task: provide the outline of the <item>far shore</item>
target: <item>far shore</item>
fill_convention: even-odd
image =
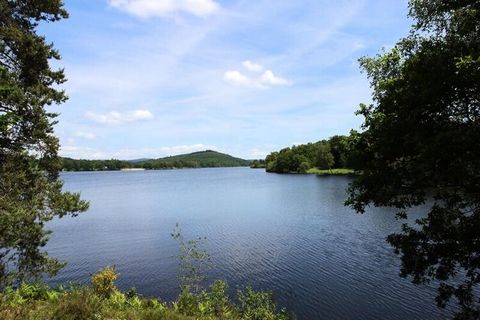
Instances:
[[[157,168],[153,169],[149,168],[132,168],[110,169],[105,169],[83,170],[67,170],[63,169],[62,172],[100,172],[127,171],[163,171],[178,170],[199,169],[203,169],[236,168],[250,168],[247,166],[221,166],[217,167],[179,167],[161,168]]]
[[[355,173],[355,171],[351,169],[342,168],[330,169],[325,169],[311,168],[305,173],[309,174],[326,175],[354,175]]]

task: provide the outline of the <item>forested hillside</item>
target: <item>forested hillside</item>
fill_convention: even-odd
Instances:
[[[250,161],[235,157],[222,153],[210,150],[205,150],[207,151],[196,152],[188,154],[172,156],[158,159],[141,162],[142,167],[146,169],[158,169],[181,168],[196,168],[219,167],[229,167],[248,166],[250,165]]]

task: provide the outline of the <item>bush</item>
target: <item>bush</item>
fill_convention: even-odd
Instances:
[[[228,286],[226,282],[221,280],[216,280],[210,287],[210,291],[207,296],[208,299],[211,303],[211,308],[210,313],[211,313],[217,316],[222,316],[231,314],[232,310],[231,306],[231,302],[229,300],[227,293]]]
[[[97,296],[89,289],[86,288],[79,291],[69,292],[63,295],[58,304],[51,318],[53,320],[86,320],[99,319],[101,314],[102,306],[102,297]],[[43,318],[47,320],[47,317]]]
[[[57,301],[59,294],[59,292],[50,289],[46,284],[42,283],[35,283],[31,284],[23,283],[16,290],[8,286],[5,291],[4,301],[12,306],[22,305],[28,301],[35,300],[46,300]]]
[[[188,287],[183,287],[183,288],[177,300],[174,304],[173,306],[175,311],[177,311],[182,314],[190,316],[192,316],[199,313],[199,300],[197,296],[191,293]]]
[[[122,293],[118,291],[116,291],[110,296],[109,301],[111,305],[112,306],[117,309],[121,309],[124,308],[127,301],[127,297]]]
[[[136,309],[140,309],[142,306],[142,300],[137,296],[136,296],[127,300],[127,305],[131,308]]]
[[[278,312],[271,293],[265,292],[259,292],[255,291],[251,288],[247,288],[246,292],[239,291],[239,298],[241,305],[241,310],[242,314],[241,319],[250,320],[262,320],[289,319],[290,317],[284,309]]]
[[[202,315],[207,315],[222,319],[226,318],[230,318],[233,313],[234,313],[235,309],[229,299],[226,291],[228,287],[225,281],[217,280],[209,287],[209,291],[205,290],[197,296],[198,302],[198,313]]]
[[[298,173],[304,174],[308,172],[307,171],[311,168],[311,165],[307,162],[302,162],[299,167],[298,169]]]
[[[118,275],[115,270],[114,266],[112,267],[108,266],[103,269],[93,274],[91,280],[92,285],[95,292],[99,295],[105,298],[109,298],[111,295],[117,291],[115,284],[116,278],[117,280]]]

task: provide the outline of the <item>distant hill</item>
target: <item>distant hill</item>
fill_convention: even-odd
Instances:
[[[210,150],[197,152],[155,159],[139,159],[127,161],[123,161],[114,159],[110,160],[79,160],[68,158],[62,158],[63,162],[63,169],[66,171],[92,171],[115,170],[134,168],[157,169],[193,168],[224,167],[231,167],[250,166],[251,161],[234,157],[230,155]]]
[[[218,167],[228,167],[249,166],[251,161],[234,157],[230,155],[210,150],[203,151],[161,158],[153,160],[148,160],[141,163],[144,168],[149,169],[176,168],[195,168]]]

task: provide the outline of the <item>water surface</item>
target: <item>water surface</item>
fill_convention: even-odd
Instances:
[[[449,315],[445,310],[437,309],[434,303],[435,290],[431,287],[417,287],[398,276],[400,262],[384,239],[389,233],[399,230],[399,223],[388,209],[375,209],[362,216],[343,206],[348,177],[320,177],[312,175],[277,175],[247,168],[219,168],[214,169],[126,172],[90,172],[66,173],[62,175],[67,190],[82,192],[82,197],[90,201],[90,210],[75,219],[67,218],[54,221],[49,226],[54,232],[47,248],[50,254],[68,261],[68,265],[53,282],[57,283],[86,281],[91,273],[107,265],[115,265],[120,274],[119,285],[123,290],[135,286],[141,294],[171,300],[178,294],[177,265],[178,244],[169,236],[178,222],[186,238],[207,236],[207,248],[212,256],[215,267],[209,277],[226,279],[233,290],[250,285],[257,289],[273,290],[278,303],[292,311],[301,319],[446,319]]]

